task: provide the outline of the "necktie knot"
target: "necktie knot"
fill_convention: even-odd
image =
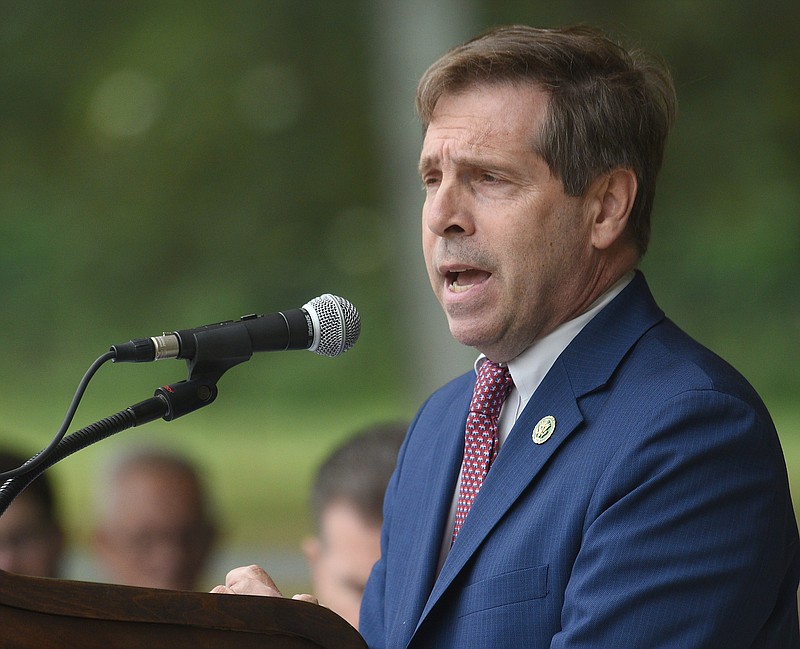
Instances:
[[[513,384],[510,373],[507,366],[501,366],[494,362],[486,359],[479,368],[472,400],[470,406],[470,411],[476,413],[496,418],[499,414],[503,403]]]

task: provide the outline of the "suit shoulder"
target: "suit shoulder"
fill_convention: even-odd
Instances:
[[[665,394],[675,391],[696,390],[711,390],[721,392],[754,404],[760,404],[761,400],[752,386],[744,376],[727,361],[691,337],[670,320],[666,319],[645,333],[637,345],[637,353],[630,356],[632,366],[638,366],[638,371],[645,371],[652,380],[660,383]]]
[[[471,395],[475,380],[475,372],[471,370],[453,379],[446,384],[435,391],[424,403],[421,410],[425,410],[429,408],[438,408],[449,404],[455,399],[464,395],[465,392]]]

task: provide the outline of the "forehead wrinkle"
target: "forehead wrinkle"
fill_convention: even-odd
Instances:
[[[465,128],[460,126],[440,127],[441,132],[454,131],[459,135],[450,138],[437,136],[438,140],[445,140],[432,147],[434,151],[426,153],[424,144],[419,163],[419,171],[421,175],[427,169],[440,167],[446,159],[456,167],[474,167],[483,166],[487,160],[487,154],[494,156],[497,151],[503,157],[503,147],[498,145],[512,140],[507,133],[496,127],[489,121],[485,121],[478,129],[474,123]]]
[[[550,99],[549,92],[537,83],[500,83],[468,88],[444,95],[437,104],[425,130],[426,136],[433,127],[445,134],[449,131],[456,130],[463,134],[453,140],[459,145],[459,155],[449,156],[453,163],[479,167],[488,153],[499,152],[499,164],[510,154],[519,153],[541,155],[539,151],[542,123],[546,116]],[[455,109],[441,100],[458,100],[471,94],[494,89],[517,91],[537,94],[524,105],[503,100],[489,110],[494,112],[471,111],[465,113],[460,111],[461,104],[456,104]],[[442,162],[437,155],[427,155],[420,159],[420,170],[435,167]],[[460,151],[476,153],[477,161],[470,160],[466,155],[462,156]],[[529,127],[520,132],[518,127],[526,123]],[[530,112],[542,114],[537,118]],[[539,101],[544,103],[538,108]]]

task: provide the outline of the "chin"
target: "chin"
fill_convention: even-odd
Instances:
[[[481,335],[481,332],[475,330],[475,329],[456,322],[450,321],[450,332],[453,338],[458,342],[466,346],[475,348],[481,351],[482,347],[485,346],[486,340],[485,335]]]

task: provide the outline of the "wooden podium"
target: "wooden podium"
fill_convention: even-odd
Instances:
[[[250,596],[184,592],[14,575],[0,571],[0,645],[5,649],[43,649],[73,647],[90,649],[366,649],[366,644],[354,628],[334,613],[324,607],[296,600]]]

